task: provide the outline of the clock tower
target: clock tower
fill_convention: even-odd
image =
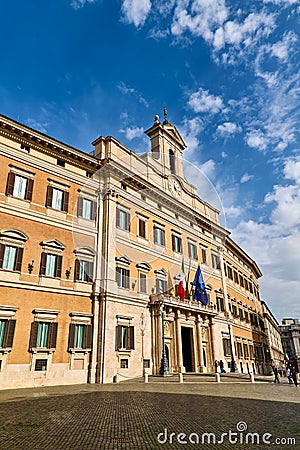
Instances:
[[[151,150],[153,158],[162,166],[162,172],[167,175],[175,175],[184,179],[182,160],[182,152],[187,147],[175,126],[169,123],[167,119],[167,112],[165,107],[164,110],[164,121],[161,123],[157,114],[154,118],[154,123],[152,127],[145,131],[145,132],[149,137],[151,141]]]

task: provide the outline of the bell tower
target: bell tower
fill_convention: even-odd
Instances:
[[[154,118],[154,123],[152,127],[145,131],[145,132],[149,137],[151,141],[151,150],[153,158],[160,163],[164,172],[168,174],[173,174],[183,178],[182,152],[187,147],[175,126],[171,124],[167,119],[167,111],[164,107],[164,121],[161,123],[157,114]]]

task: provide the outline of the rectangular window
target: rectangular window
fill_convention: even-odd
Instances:
[[[36,359],[35,366],[35,371],[45,371],[47,370],[47,366],[48,360],[46,359]]]
[[[50,323],[46,322],[39,322],[38,330],[36,347],[39,348],[47,348],[49,333],[49,327]]]
[[[219,256],[213,253],[211,254],[212,260],[212,267],[215,269],[220,269],[220,260]]]
[[[89,261],[79,260],[77,259],[75,262],[75,281],[90,282],[92,282],[93,278],[93,261]]]
[[[69,192],[66,191],[62,189],[56,188],[50,185],[47,187],[46,206],[46,207],[50,207],[56,210],[67,212],[68,208]]]
[[[92,325],[88,324],[79,324],[71,323],[69,329],[69,341],[68,345],[69,349],[91,349],[92,345]]]
[[[150,359],[144,359],[143,362],[143,368],[145,369],[149,369],[150,367]]]
[[[232,312],[233,316],[237,317],[237,309],[236,305],[232,305]]]
[[[253,346],[251,345],[249,345],[249,355],[250,359],[253,359],[254,355],[254,353]]]
[[[24,177],[17,175],[15,176],[15,180],[13,192],[13,196],[21,199],[25,199],[28,179]]]
[[[14,270],[15,265],[16,255],[17,248],[15,247],[9,246],[5,246],[5,248],[3,262],[2,268],[5,269],[10,270]]]
[[[11,171],[8,175],[6,190],[6,195],[11,196],[22,199],[31,201],[32,197],[33,185],[33,179],[29,178],[25,176],[18,175]]]
[[[140,237],[146,238],[146,221],[142,219],[139,218],[138,221],[138,233]]]
[[[194,244],[190,242],[188,244],[188,250],[189,258],[196,260],[198,259],[197,250],[197,246]]]
[[[120,359],[120,368],[125,369],[127,369],[129,367],[128,364],[128,359]]]
[[[244,280],[244,285],[246,290],[250,290],[248,288],[248,282],[246,278]]]
[[[249,357],[248,345],[245,343],[244,342],[243,347],[244,355],[245,359],[248,359]]]
[[[247,323],[248,321],[249,323],[249,316],[247,311],[244,311],[244,317]]]
[[[232,268],[229,266],[227,266],[227,268],[228,278],[232,280],[233,279],[233,275]]]
[[[242,359],[243,357],[242,344],[239,342],[237,342],[237,354],[239,359]]]
[[[5,319],[1,319],[0,322],[0,348],[10,348],[12,347],[14,335],[16,320],[12,319],[9,320]]]
[[[43,252],[41,256],[40,273],[41,276],[46,276],[59,278],[61,277],[62,257],[61,255],[56,255],[48,253]]]
[[[146,293],[147,291],[147,275],[143,273],[139,273],[139,292]]]
[[[162,279],[157,279],[156,282],[156,289],[157,293],[166,293],[168,288],[167,285],[167,281]]]
[[[21,270],[22,261],[23,253],[23,248],[0,244],[0,268],[8,270],[16,271],[20,272]]]
[[[224,310],[224,302],[222,297],[217,297],[216,299],[217,311],[219,312],[223,312]]]
[[[239,276],[239,283],[241,287],[244,287],[244,279],[242,275],[240,273]]]
[[[41,348],[54,349],[56,348],[57,334],[58,325],[57,322],[42,322],[36,321],[31,324],[30,343],[29,345],[30,349],[35,348]]]
[[[164,229],[155,226],[154,229],[154,243],[157,244],[164,246],[165,246],[165,233]]]
[[[118,325],[116,328],[116,350],[133,350],[134,348],[134,328],[135,327],[131,326]]]
[[[238,285],[238,274],[235,270],[233,272],[235,284],[236,282]]]
[[[231,354],[230,339],[225,338],[223,339],[223,343],[224,355],[226,356],[230,356]]]
[[[172,249],[173,251],[178,253],[182,253],[182,241],[181,237],[176,235],[172,235]]]
[[[86,198],[79,196],[77,202],[77,213],[78,217],[81,217],[88,220],[95,220],[96,216],[96,210],[97,204],[96,202]]]
[[[116,213],[116,226],[121,229],[126,231],[130,231],[130,214],[126,211],[119,208],[117,208]]]
[[[117,267],[116,270],[116,279],[118,286],[124,288],[129,289],[130,285],[130,271],[127,269],[119,267]]]
[[[240,307],[239,309],[239,316],[240,320],[243,320],[244,317],[243,312],[243,311]]]
[[[251,294],[253,294],[253,286],[251,282],[249,282],[249,289]]]
[[[203,264],[207,264],[207,250],[208,249],[201,247],[201,256],[202,262]]]

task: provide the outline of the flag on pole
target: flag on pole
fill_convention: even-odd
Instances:
[[[181,269],[180,278],[178,289],[178,294],[182,302],[185,298],[186,294],[186,281],[184,271],[184,262],[182,259],[182,265]]]
[[[208,297],[203,279],[202,274],[200,267],[200,264],[199,264],[196,272],[194,280],[192,284],[195,288],[194,295],[194,300],[199,301],[204,305],[208,305]]]
[[[285,351],[284,354],[284,360],[287,365],[289,362],[289,357],[287,351]]]

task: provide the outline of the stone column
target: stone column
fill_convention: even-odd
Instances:
[[[177,310],[175,314],[175,325],[176,345],[176,352],[177,368],[176,368],[178,372],[183,372],[183,365],[182,346],[181,334],[180,317],[180,310]]]
[[[214,327],[215,323],[214,323],[212,318],[210,318],[209,321],[210,338],[211,346],[211,356],[212,366],[212,370],[214,370],[214,364],[216,357],[216,338],[214,330]]]
[[[196,318],[196,325],[197,339],[198,359],[198,370],[201,374],[202,373],[204,368],[203,361],[203,354],[202,335],[202,319],[200,314],[198,314]]]

